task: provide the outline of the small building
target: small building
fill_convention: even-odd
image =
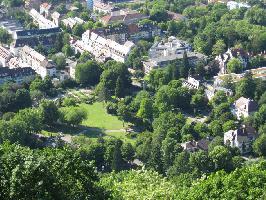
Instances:
[[[25,82],[29,82],[34,79],[35,75],[35,71],[31,68],[30,67],[22,68],[17,68],[11,69],[7,67],[0,67],[0,84],[2,84],[8,81],[13,81],[19,84]]]
[[[38,25],[39,27],[39,29],[46,29],[58,27],[59,22],[55,22],[55,18],[53,21],[49,20],[46,18],[36,10],[35,9],[31,9],[29,13],[29,14],[33,19],[34,23]]]
[[[224,92],[226,96],[231,96],[233,95],[233,91],[229,89],[222,87],[216,86],[206,85],[205,93],[207,98],[208,98],[209,101],[213,98],[218,91],[222,91]]]
[[[198,141],[195,141],[195,140],[182,143],[181,144],[182,148],[183,146],[183,150],[190,152],[195,152],[200,150],[207,151],[208,151],[208,146],[210,142],[210,141],[206,139],[202,139]]]
[[[250,153],[252,149],[252,142],[256,139],[257,135],[255,129],[251,127],[246,127],[244,126],[240,128],[235,130],[230,130],[225,133],[224,134],[224,144],[232,147],[236,147],[240,150],[241,154]]]
[[[248,98],[242,97],[241,97],[237,100],[236,100],[234,104],[235,108],[235,113],[238,119],[240,119],[242,117],[246,118],[247,117],[251,115],[253,113],[257,111],[258,107],[257,103],[255,101]]]

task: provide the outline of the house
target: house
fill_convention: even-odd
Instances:
[[[147,75],[151,70],[166,66],[168,64],[172,62],[172,61],[179,60],[183,59],[183,56],[186,51],[187,55],[190,64],[193,65],[197,64],[200,61],[206,61],[207,57],[205,55],[195,52],[190,51],[192,50],[191,45],[189,44],[185,41],[180,40],[175,37],[171,36],[165,41],[163,40],[159,42],[155,42],[153,46],[150,48],[149,52],[149,56],[147,60],[143,62],[144,70]]]
[[[225,133],[224,134],[224,144],[232,147],[236,147],[240,150],[241,154],[243,154],[251,152],[252,148],[252,142],[256,139],[257,135],[255,129],[251,127],[246,127],[244,126],[240,128],[235,130],[230,130]]]
[[[116,8],[109,3],[107,4],[100,1],[96,1],[98,2],[94,2],[93,6],[93,10],[94,12],[98,11],[97,12],[106,14],[110,13],[116,9]]]
[[[61,31],[59,27],[55,27],[57,28],[41,29],[37,29],[23,30],[14,32],[13,36],[13,41],[11,45],[10,49],[13,54],[17,55],[19,50],[24,46],[26,45],[31,47],[33,48],[39,45],[39,44],[45,47],[50,47],[54,46]]]
[[[227,3],[229,1],[227,0],[208,0],[208,4],[213,3]]]
[[[0,47],[0,67],[5,67],[7,66],[9,61],[12,57],[12,55],[10,51],[5,48],[1,46]]]
[[[200,80],[196,80],[196,79],[190,76],[188,76],[187,80],[184,80],[183,83],[183,87],[188,87],[190,89],[199,89],[200,85]]]
[[[113,40],[107,39],[89,30],[87,30],[82,36],[82,40],[79,40],[73,43],[72,46],[75,50],[75,52],[77,52],[84,53],[82,52],[87,51],[89,52],[94,56],[96,60],[100,62],[104,62],[109,59],[112,59],[116,61],[124,63],[126,60],[132,48],[135,46],[133,42],[129,41],[127,41],[123,44],[118,43]]]
[[[1,19],[0,23],[0,27],[6,30],[6,32],[7,30],[9,34],[12,34],[17,31],[21,31],[25,29],[23,27],[18,21],[14,20],[6,20],[8,19],[3,20]]]
[[[44,78],[47,76],[54,77],[56,74],[56,69],[54,64],[47,60],[47,58],[28,46],[25,46],[20,50],[19,55],[20,59],[21,59],[25,66],[31,67],[33,70],[43,78]]]
[[[8,81],[13,81],[19,84],[24,82],[28,82],[34,79],[35,75],[35,73],[33,69],[29,67],[23,68],[19,68],[11,69],[7,67],[0,67],[0,84],[2,84]]]
[[[117,10],[113,11],[108,15],[105,16],[100,19],[100,22],[104,24],[105,25],[116,23],[132,24],[144,19],[148,19],[150,17],[148,16],[143,14],[136,11],[131,10],[127,9],[120,9],[122,10]]]
[[[250,8],[251,6],[249,4],[241,2],[232,1],[228,1],[227,4],[228,9],[230,10],[242,8]]]
[[[219,63],[220,69],[220,74],[224,74],[227,73],[227,63],[233,58],[238,58],[243,66],[245,68],[246,68],[249,61],[249,54],[242,49],[236,48],[230,48],[232,49],[228,49],[225,53],[218,56],[216,56],[215,61],[216,59]]]
[[[258,107],[257,103],[255,101],[248,98],[242,97],[241,97],[237,100],[236,100],[234,104],[235,108],[235,113],[238,119],[240,119],[242,117],[246,118],[256,111],[257,111]]]
[[[208,151],[208,146],[210,142],[211,141],[204,139],[200,139],[202,140],[196,141],[195,140],[182,143],[181,144],[182,148],[183,146],[183,150],[190,152],[194,152],[199,150]]]
[[[75,18],[70,17],[69,18],[63,19],[62,22],[66,27],[70,27],[71,29],[77,24],[83,24],[84,22],[84,20],[80,19],[82,18],[74,17]]]

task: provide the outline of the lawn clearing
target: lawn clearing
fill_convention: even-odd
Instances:
[[[118,130],[118,131],[125,128],[124,126],[123,128],[123,122],[116,116],[109,115],[106,111],[104,104],[100,102],[97,102],[91,105],[85,104],[84,103],[79,106],[87,112],[87,119],[82,122],[82,125],[89,127],[95,128],[99,128],[105,130]],[[125,126],[129,125],[125,123]]]

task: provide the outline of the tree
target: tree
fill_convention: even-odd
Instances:
[[[56,65],[57,70],[61,70],[65,69],[66,64],[66,60],[64,56],[54,56],[52,57],[53,61],[57,64]]]
[[[5,44],[7,44],[11,42],[11,37],[7,31],[5,29],[1,28],[0,29],[0,43]]]
[[[237,84],[236,89],[236,97],[239,97],[237,98],[244,96],[242,97],[250,98],[254,98],[255,92],[254,87],[255,89],[255,83],[252,77],[252,75],[251,73],[247,73],[243,76],[245,77]]]
[[[215,165],[215,169],[217,170],[221,170],[223,169],[227,171],[230,171],[231,169],[231,165],[232,157],[231,153],[226,147],[222,146],[216,146],[209,154],[210,157]]]
[[[65,44],[62,49],[62,51],[66,57],[68,57],[72,56],[74,52],[73,51],[73,50],[69,44]]]
[[[54,125],[54,123],[56,123],[59,117],[59,112],[57,107],[53,101],[51,101],[45,100],[41,102],[40,106],[39,106],[42,119],[43,123],[49,126]]]
[[[135,151],[131,143],[123,143],[121,147],[121,151],[123,159],[126,161],[132,161],[134,157],[135,153]]]
[[[232,58],[232,60],[231,58],[227,64],[227,71],[230,73],[241,73],[243,70],[243,66],[241,62],[238,58]]]
[[[260,156],[266,156],[266,134],[263,134],[259,136],[255,141],[253,145],[253,148],[254,152]]]
[[[82,108],[72,107],[70,107],[62,111],[63,118],[62,116],[63,123],[64,122],[66,122],[73,126],[80,124],[85,118],[86,120],[87,114]]]
[[[121,171],[124,167],[124,163],[122,158],[122,154],[121,151],[122,141],[118,140],[117,140],[115,144],[113,155],[112,166],[112,171],[113,169],[116,173],[117,172]]]
[[[94,86],[95,85],[99,82],[100,78],[100,77],[102,70],[98,64],[96,62],[92,61],[88,61],[85,63],[77,64],[75,72],[75,78],[78,83],[90,86]]]
[[[73,29],[73,34],[80,37],[82,36],[82,34],[84,31],[82,24],[76,24]]]
[[[220,40],[217,40],[212,49],[212,54],[216,56],[221,54],[224,53],[226,46],[223,40],[219,39]]]
[[[16,92],[16,104],[19,109],[23,109],[24,108],[30,107],[32,103],[29,91],[25,89],[18,89]]]
[[[144,122],[148,122],[150,124],[152,123],[153,115],[153,101],[149,98],[145,98],[141,100],[140,107],[138,111],[136,116],[143,119]]]
[[[121,78],[119,76],[116,82],[115,91],[115,96],[118,98],[122,98],[124,95],[123,87]]]

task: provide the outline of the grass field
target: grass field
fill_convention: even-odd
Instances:
[[[115,137],[120,139],[123,141],[134,143],[134,140],[126,137],[126,132],[124,131],[123,122],[116,116],[111,115],[107,113],[104,104],[99,102],[90,105],[83,103],[79,105],[87,114],[87,118],[82,123],[83,128],[80,127],[78,128],[61,125],[57,127],[50,130],[43,130],[41,134],[49,136],[54,135],[58,135],[59,132],[66,134],[72,135],[76,143],[89,144],[91,140],[95,140],[100,137],[106,138],[109,137]],[[125,123],[125,126],[129,125]]]
[[[85,104],[80,104],[80,107],[86,111],[88,115],[86,121],[85,119],[82,123],[82,125],[89,127],[93,127],[98,128],[105,130],[119,130],[124,128],[123,126],[123,122],[118,119],[117,116],[114,116],[107,114],[106,110],[103,103],[97,102],[91,105]],[[124,125],[127,126],[127,124]]]

